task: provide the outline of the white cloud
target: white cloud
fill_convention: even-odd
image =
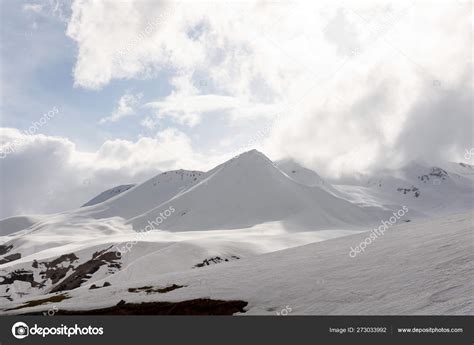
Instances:
[[[150,70],[148,63],[153,62],[166,63],[169,59],[167,49],[160,42],[160,38],[173,34],[165,30],[170,20],[162,20],[169,17],[170,5],[164,1],[141,1],[135,2],[129,1],[80,1],[73,2],[71,19],[68,24],[67,35],[77,42],[79,48],[76,66],[74,70],[75,84],[77,86],[98,90],[115,78],[130,78],[138,76],[146,77]],[[159,23],[158,27],[143,39],[139,39],[141,33],[145,32],[150,22]],[[179,35],[174,38],[176,46],[181,44]],[[191,57],[196,54],[187,54],[191,49],[181,53]],[[119,53],[124,50],[128,52],[124,55]],[[190,46],[186,48],[194,48]]]
[[[156,115],[158,118],[171,117],[181,124],[186,124],[192,127],[201,121],[201,115],[216,113],[220,115],[228,115],[234,119],[247,118],[270,117],[278,112],[282,110],[282,106],[277,104],[256,104],[243,101],[233,97],[212,94],[184,96],[179,94],[172,94],[163,101],[149,102],[145,106],[156,110]]]
[[[148,116],[140,122],[141,125],[146,128],[150,130],[152,130],[156,128],[157,122],[152,117]]]
[[[130,116],[135,114],[135,110],[134,107],[139,104],[140,100],[144,96],[140,93],[135,95],[127,93],[121,97],[118,102],[117,106],[111,115],[100,120],[100,124],[103,124],[107,122],[116,122],[125,117]]]
[[[463,88],[472,89],[472,82],[462,82],[466,74],[472,75],[472,51],[470,3],[459,2],[373,1],[339,3],[335,2],[303,1],[288,3],[258,2],[202,3],[183,2],[178,8],[167,2],[98,2],[83,0],[74,2],[72,15],[67,34],[76,41],[79,51],[74,73],[76,86],[98,89],[117,79],[157,77],[164,70],[174,73],[170,82],[175,89],[169,96],[147,105],[156,109],[158,118],[169,116],[178,123],[194,126],[208,113],[248,121],[260,117],[269,117],[283,109],[285,114],[271,130],[261,146],[274,156],[292,155],[315,169],[336,173],[366,170],[392,157],[395,162],[411,155],[400,140],[414,122],[420,127],[409,130],[422,132],[424,126],[412,109],[419,109],[428,95],[434,103],[452,104]],[[455,136],[450,134],[439,148],[435,136],[419,137],[421,148],[438,147],[440,152],[447,152],[464,145],[472,130],[460,122],[455,122],[462,132]],[[114,54],[124,44],[139,36],[150,20],[165,12],[169,14],[159,27],[133,46],[119,65]],[[415,149],[418,157],[442,158]],[[468,93],[463,105],[472,102],[472,94]]]
[[[65,23],[69,21],[70,11],[68,7],[70,3],[69,0],[44,0],[40,3],[28,3],[24,4],[22,8],[24,12],[30,13],[35,15],[42,16],[44,19],[48,16],[52,16]]]

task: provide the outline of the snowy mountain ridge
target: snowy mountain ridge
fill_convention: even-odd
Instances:
[[[304,245],[322,242],[314,248],[331,256],[327,250],[338,237],[347,236],[348,248],[358,243],[349,239],[364,231],[369,231],[403,207],[409,210],[390,231],[403,227],[405,232],[422,228],[424,236],[413,237],[419,241],[436,240],[423,225],[429,218],[429,224],[437,226],[435,233],[439,233],[444,220],[454,227],[450,241],[459,242],[458,236],[467,237],[472,224],[473,180],[472,167],[458,163],[436,168],[414,162],[397,171],[385,171],[352,184],[328,183],[315,172],[289,160],[274,163],[260,152],[253,150],[235,157],[206,172],[182,170],[164,172],[138,185],[121,186],[105,191],[79,209],[50,215],[22,216],[11,217],[0,221],[0,308],[9,313],[43,309],[28,307],[29,303],[40,298],[52,298],[68,309],[86,308],[88,304],[82,301],[108,301],[107,296],[113,292],[132,301],[144,301],[159,297],[140,294],[140,286],[127,286],[141,281],[148,286],[167,280],[171,286],[181,286],[179,290],[167,293],[166,299],[176,295],[178,299],[200,296],[202,286],[196,289],[194,277],[213,284],[206,291],[217,298],[234,298],[255,299],[249,310],[253,313],[267,313],[279,299],[273,296],[273,304],[266,309],[261,296],[247,289],[233,290],[200,272],[221,272],[232,281],[240,279],[243,271],[257,261],[277,275],[285,261],[291,261],[291,255],[301,259],[297,265],[309,262],[319,265],[331,265],[315,251],[316,260]],[[389,253],[398,250],[405,240],[400,236],[385,248]],[[346,262],[341,257],[335,267],[343,272]],[[266,253],[274,253],[277,262],[265,261]],[[177,285],[166,277],[181,277]],[[161,285],[149,291],[168,290]],[[300,312],[318,312],[313,307]],[[308,295],[318,300],[315,290]],[[325,279],[333,279],[328,271]],[[194,286],[189,291],[182,286]],[[368,249],[379,248],[377,243]],[[123,292],[124,287],[134,292]],[[425,252],[427,259],[432,254]],[[377,242],[384,243],[385,237]]]
[[[134,187],[136,185],[134,184],[130,184],[128,185],[122,185],[114,187],[103,192],[87,202],[83,205],[80,207],[92,206],[101,203],[126,191]]]

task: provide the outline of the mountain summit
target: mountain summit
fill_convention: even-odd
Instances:
[[[313,230],[333,228],[341,226],[361,226],[376,222],[383,211],[379,209],[362,208],[352,203],[334,196],[318,186],[306,186],[292,180],[262,153],[252,150],[239,155],[220,165],[206,173],[199,182],[182,191],[166,202],[137,217],[129,220],[135,230],[141,230],[167,208],[172,207],[177,211],[161,225],[165,230],[182,231],[241,228],[272,221],[282,221],[289,230],[296,230],[300,229]]]

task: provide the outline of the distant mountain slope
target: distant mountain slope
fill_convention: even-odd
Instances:
[[[292,159],[286,159],[275,162],[275,163],[280,169],[292,179],[297,182],[309,186],[320,186],[325,184],[325,182],[315,171],[306,168],[302,166],[298,163]]]
[[[32,215],[26,215],[24,216],[18,216],[10,217],[0,220],[0,236],[3,236],[11,234],[21,230],[26,229],[48,216]]]
[[[469,165],[464,165],[448,163],[445,167],[431,166],[423,162],[411,162],[399,170],[386,170],[372,176],[363,177],[350,185],[334,185],[337,189],[344,193],[344,197],[355,202],[364,202],[371,205],[383,205],[387,207],[394,205],[405,205],[410,209],[425,216],[433,216],[466,211],[474,208],[474,183],[470,175],[472,171]]]
[[[295,181],[301,184],[312,187],[319,187],[334,195],[338,197],[344,197],[332,184],[324,180],[318,173],[313,170],[304,167],[292,159],[286,159],[275,162],[275,164],[290,178]]]
[[[199,182],[204,173],[199,171],[178,170],[164,172],[122,193],[117,196],[99,204],[83,208],[77,211],[84,216],[96,218],[121,217],[125,219],[129,219],[144,213],[166,201],[173,197],[182,190]]]
[[[474,165],[463,163],[461,163],[449,162],[445,164],[445,168],[449,171],[455,175],[471,180],[474,184]]]
[[[136,185],[134,184],[131,184],[127,185],[122,185],[114,187],[103,192],[98,195],[80,207],[82,207],[91,206],[97,204],[98,204],[118,195],[130,189]]]

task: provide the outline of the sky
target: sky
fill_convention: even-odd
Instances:
[[[181,168],[207,170],[241,152],[256,148],[274,160],[289,157],[327,177],[336,177],[369,172],[382,168],[396,168],[413,160],[422,160],[431,164],[449,160],[473,163],[472,50],[472,1],[239,1],[177,2],[142,0],[133,1],[51,0],[38,1],[4,0],[0,2],[1,29],[0,78],[1,83],[0,124],[0,218],[20,214],[52,213],[78,207],[102,191],[120,184],[139,183],[163,171]]]

